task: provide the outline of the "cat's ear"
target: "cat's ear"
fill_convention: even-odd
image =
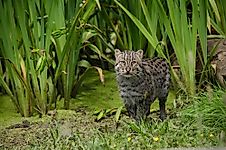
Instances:
[[[139,57],[140,58],[142,59],[143,57],[143,49],[142,51],[141,49],[136,52],[136,53]]]
[[[115,49],[115,57],[117,58],[121,53],[122,52],[118,49]]]

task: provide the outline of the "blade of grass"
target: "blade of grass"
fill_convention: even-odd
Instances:
[[[133,22],[139,29],[151,44],[154,48],[156,48],[157,51],[160,55],[161,56],[165,58],[165,56],[161,49],[156,45],[158,45],[158,41],[155,39],[153,37],[144,26],[136,17],[132,14],[120,3],[116,0],[114,0],[117,5],[128,15]]]

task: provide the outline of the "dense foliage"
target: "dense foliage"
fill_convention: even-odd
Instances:
[[[208,36],[225,38],[226,32],[226,1],[220,0],[176,0],[172,1],[158,0],[140,0],[124,1],[110,0],[106,1],[102,0],[88,0],[84,1],[80,0],[41,0],[15,1],[11,0],[5,1],[0,1],[0,54],[1,58],[0,65],[0,81],[2,90],[10,96],[18,111],[23,116],[29,116],[36,112],[40,114],[46,114],[54,102],[64,98],[64,107],[68,110],[71,97],[75,97],[78,89],[82,82],[87,78],[86,73],[91,69],[96,69],[102,82],[104,82],[102,69],[112,70],[114,64],[113,55],[115,48],[135,50],[144,49],[148,58],[157,55],[166,58],[171,66],[174,87],[180,89],[188,95],[194,95],[197,90],[196,87],[200,87],[204,83],[208,82],[208,72],[211,56],[208,55],[207,46],[207,40]],[[196,63],[199,59],[201,63],[201,77],[196,80]],[[173,68],[172,61],[173,57],[176,61],[180,68],[179,73]],[[199,49],[197,47],[197,42],[201,45]]]

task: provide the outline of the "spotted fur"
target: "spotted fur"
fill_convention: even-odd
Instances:
[[[119,88],[120,94],[124,102],[126,108],[130,116],[136,120],[144,119],[149,115],[150,111],[150,106],[155,100],[157,98],[159,99],[160,113],[160,117],[162,120],[166,118],[165,103],[167,99],[169,88],[169,83],[170,78],[169,67],[165,59],[161,58],[143,59],[143,50],[138,50],[137,52],[131,51],[127,51],[121,52],[118,48],[115,52],[116,63],[115,64],[115,69],[117,76],[117,80]]]

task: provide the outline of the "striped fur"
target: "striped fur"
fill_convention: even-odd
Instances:
[[[138,121],[139,120],[144,119],[149,115],[150,111],[150,106],[154,101],[157,97],[159,99],[160,113],[160,117],[162,120],[166,118],[165,103],[167,99],[169,87],[170,79],[169,67],[165,59],[159,58],[147,59],[143,59],[143,51],[139,50],[136,52],[132,51],[128,51],[122,52],[119,50],[115,50],[115,59],[116,57],[115,69],[117,76],[117,80],[119,88],[120,94],[123,100],[128,112],[131,117]]]

